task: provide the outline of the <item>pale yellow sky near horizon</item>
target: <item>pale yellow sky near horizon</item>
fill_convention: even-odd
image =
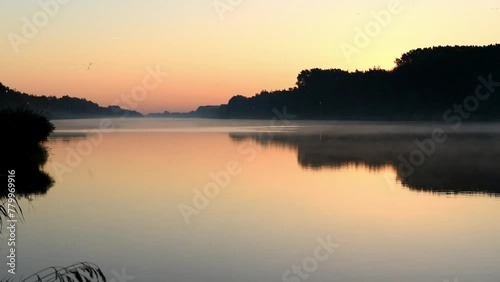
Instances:
[[[0,1],[0,15],[2,22],[0,29],[0,82],[12,88],[32,94],[82,97],[104,105],[115,104],[143,112],[184,111],[194,110],[198,105],[221,104],[236,94],[251,96],[263,90],[285,89],[294,86],[297,75],[303,69],[317,68],[366,69],[375,66],[392,69],[395,59],[405,52],[416,48],[443,45],[484,45],[500,43],[500,3],[495,0],[461,1],[399,0],[359,0],[347,2],[322,0],[277,0],[272,2],[261,0],[146,0],[142,1],[96,0],[43,0],[39,1]],[[158,83],[149,79],[147,68],[159,68],[170,75]],[[131,92],[142,86],[145,78],[149,83],[147,93],[139,99],[130,98]],[[359,29],[363,30],[365,42],[354,42]],[[346,45],[357,50],[349,56],[342,50]]]

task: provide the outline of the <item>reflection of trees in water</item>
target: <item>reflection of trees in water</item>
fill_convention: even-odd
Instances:
[[[55,182],[50,175],[43,171],[43,165],[47,162],[49,154],[48,149],[44,143],[49,135],[54,129],[53,125],[43,116],[28,110],[19,109],[15,110],[5,109],[0,111],[0,128],[4,131],[0,138],[0,146],[2,150],[2,158],[0,158],[0,178],[5,180],[5,184],[0,189],[0,231],[1,233],[3,220],[9,218],[7,205],[8,191],[7,179],[8,171],[15,171],[15,195],[17,199],[24,197],[29,199],[35,195],[45,195]],[[107,281],[99,267],[90,263],[80,263],[66,267],[49,267],[26,278],[21,277],[19,281],[33,282],[38,281]],[[22,209],[16,204],[16,211],[22,218]],[[0,281],[18,281],[11,278],[5,278]]]
[[[420,166],[412,165],[413,171],[408,173],[408,168],[401,164],[400,157],[408,160],[411,152],[418,149],[415,140],[424,140],[431,135],[417,134],[339,134],[332,133],[312,134],[275,133],[271,136],[266,135],[264,139],[256,133],[233,133],[229,135],[234,141],[253,140],[259,144],[270,144],[288,148],[293,147],[297,150],[298,162],[302,167],[315,169],[324,168],[339,168],[355,165],[361,165],[374,170],[379,170],[389,165],[395,169],[401,182],[410,189],[442,193],[483,193],[500,196],[500,134],[477,133],[473,134],[447,134],[448,138],[443,144],[436,144],[434,153],[425,156],[425,160]]]
[[[51,176],[41,169],[48,159],[48,150],[45,145],[41,143],[36,144],[10,144],[5,150],[4,156],[0,161],[0,177],[5,178],[7,174],[7,170],[15,170],[16,197],[27,197],[46,194],[47,192],[54,183],[54,181]],[[1,191],[0,198],[6,197],[8,193],[5,186]]]
[[[28,110],[19,109],[17,110],[0,110],[0,127],[3,131],[0,141],[0,145],[2,149],[2,157],[0,160],[0,177],[3,178],[7,176],[7,170],[16,170],[16,197],[28,197],[32,195],[44,195],[53,184],[53,179],[41,169],[48,159],[48,150],[44,144],[48,136],[54,129],[53,125],[43,116]],[[6,185],[0,189],[0,198],[4,198],[8,193]]]

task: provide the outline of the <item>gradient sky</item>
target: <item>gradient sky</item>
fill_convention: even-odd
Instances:
[[[486,45],[500,42],[500,3],[496,0],[459,1],[453,0],[400,0],[402,11],[392,16],[391,21],[370,39],[369,44],[347,59],[340,47],[342,43],[354,45],[355,28],[363,28],[374,19],[371,12],[386,9],[391,0],[361,0],[345,1],[323,0],[243,0],[220,18],[211,0],[70,0],[51,16],[45,26],[41,26],[35,36],[19,46],[19,52],[15,52],[8,35],[14,33],[22,37],[23,17],[32,22],[33,16],[43,11],[39,4],[54,1],[0,0],[0,82],[19,91],[40,95],[71,96],[87,98],[105,106],[115,102],[141,84],[147,73],[146,68],[159,66],[170,75],[133,109],[143,112],[184,111],[192,110],[200,105],[225,103],[234,94],[250,96],[263,90],[283,89],[293,87],[298,73],[303,69],[316,68],[367,69],[374,66],[391,69],[396,58],[410,49],[442,45]],[[220,0],[221,3],[239,2],[234,0]],[[123,102],[118,105],[128,108]],[[93,64],[88,71],[88,63]]]

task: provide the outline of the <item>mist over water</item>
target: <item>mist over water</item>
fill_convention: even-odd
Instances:
[[[461,124],[458,129],[453,129],[454,124],[442,122],[387,122],[345,121],[333,121],[287,120],[272,119],[268,120],[251,120],[247,119],[237,120],[185,118],[181,119],[169,118],[132,118],[128,119],[112,118],[102,119],[85,119],[53,120],[57,130],[53,136],[58,136],[58,133],[65,133],[69,132],[80,133],[91,132],[99,130],[114,132],[257,132],[268,131],[279,132],[283,131],[301,133],[374,134],[391,133],[395,134],[402,133],[412,134],[425,133],[431,134],[435,128],[441,128],[447,132],[466,133],[500,133],[500,123],[469,123]],[[103,128],[102,124],[108,125]]]

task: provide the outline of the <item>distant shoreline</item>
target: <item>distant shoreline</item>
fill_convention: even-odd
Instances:
[[[482,46],[442,46],[411,50],[395,60],[396,66],[391,70],[386,70],[375,67],[365,71],[347,71],[339,69],[315,69],[303,70],[298,74],[295,86],[288,89],[261,92],[251,97],[235,95],[226,104],[201,106],[194,111],[183,113],[170,112],[143,114],[133,109],[124,109],[117,105],[103,107],[89,100],[67,96],[58,98],[54,96],[37,96],[19,92],[0,83],[0,105],[13,108],[25,107],[40,113],[52,120],[78,118],[129,117],[237,119],[253,119],[262,120],[292,116],[296,119],[307,120],[401,121],[449,121],[458,122],[481,121],[500,121],[500,95],[494,95],[500,91],[500,44]]]

